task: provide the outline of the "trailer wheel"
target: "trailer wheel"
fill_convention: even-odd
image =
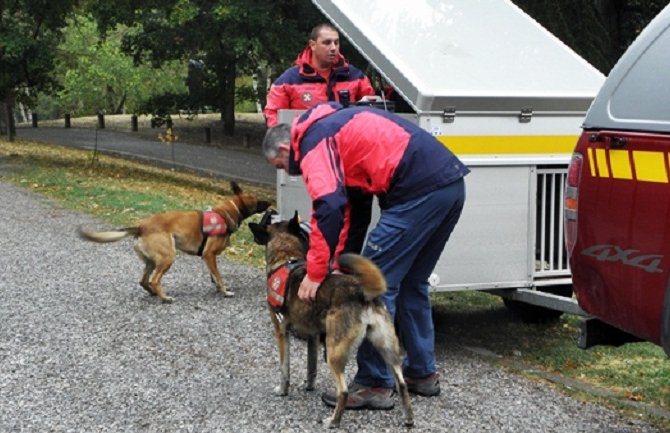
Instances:
[[[503,302],[505,306],[510,313],[524,322],[529,323],[545,323],[557,320],[564,312],[555,310],[518,301],[503,298]],[[557,286],[542,288],[538,288],[540,291],[566,297],[571,297],[573,293],[572,285]]]

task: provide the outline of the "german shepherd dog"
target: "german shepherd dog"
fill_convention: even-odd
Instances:
[[[177,250],[192,255],[200,255],[208,267],[211,279],[217,289],[227,297],[235,294],[225,289],[215,258],[228,246],[230,237],[237,230],[244,219],[254,214],[265,211],[271,203],[265,201],[260,201],[253,195],[244,193],[236,182],[231,182],[233,196],[218,203],[212,210],[211,218],[207,224],[203,220],[203,212],[195,210],[189,211],[173,211],[156,214],[141,220],[137,225],[110,231],[93,231],[80,226],[79,235],[84,239],[99,243],[115,242],[132,235],[137,239],[134,248],[136,252],[145,265],[140,284],[146,291],[167,303],[175,299],[166,295],[161,286],[161,279],[171,266],[175,259]],[[213,227],[216,231],[207,231]]]
[[[290,271],[286,280],[283,306],[279,307],[269,302],[271,320],[274,326],[279,355],[281,379],[280,385],[275,389],[278,395],[287,396],[289,387],[289,344],[287,331],[291,330],[308,341],[308,365],[306,389],[313,390],[316,376],[318,347],[321,335],[325,333],[325,344],[327,363],[334,378],[337,392],[337,403],[332,416],[323,421],[330,427],[338,427],[346,405],[348,392],[344,371],[349,355],[354,352],[365,337],[373,344],[393,371],[396,382],[396,389],[402,400],[406,426],[413,426],[413,413],[406,383],[402,374],[399,344],[390,315],[378,297],[386,291],[386,281],[378,267],[368,259],[356,254],[342,254],[339,259],[340,269],[348,273],[331,274],[320,284],[314,304],[306,303],[298,298],[299,285],[306,273],[304,264],[305,252],[297,212],[291,220],[270,224],[267,211],[260,223],[249,223],[256,242],[265,246],[266,268],[269,290],[276,272],[286,264],[301,263]]]

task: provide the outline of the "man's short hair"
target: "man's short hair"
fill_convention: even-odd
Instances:
[[[316,41],[318,38],[320,34],[323,29],[328,29],[339,33],[337,29],[332,25],[328,23],[322,23],[317,25],[311,30],[310,35],[310,39]]]
[[[285,143],[290,145],[290,135],[291,129],[289,125],[285,124],[279,124],[268,129],[263,140],[262,147],[264,155],[268,160],[274,158],[278,155],[279,149],[279,145]]]

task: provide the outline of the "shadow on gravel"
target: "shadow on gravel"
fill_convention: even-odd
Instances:
[[[466,347],[481,347],[502,356],[513,356],[530,349],[537,350],[538,346],[549,345],[554,345],[558,343],[576,346],[576,342],[578,335],[578,329],[571,324],[561,319],[544,323],[535,324],[525,323],[510,313],[498,298],[491,297],[490,304],[465,308],[456,301],[452,305],[448,302],[441,302],[438,306],[434,307],[433,314],[435,329],[438,334],[438,344],[456,344]]]

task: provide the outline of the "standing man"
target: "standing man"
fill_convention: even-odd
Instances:
[[[378,197],[381,213],[379,221],[369,234],[362,254],[375,262],[383,272],[387,280],[388,290],[382,297],[391,316],[397,320],[399,336],[406,350],[403,369],[410,392],[432,397],[440,393],[439,381],[434,352],[434,337],[428,280],[461,213],[465,199],[464,176],[470,171],[455,155],[426,131],[399,116],[369,107],[344,108],[336,103],[324,103],[315,106],[294,120],[292,127],[282,124],[268,130],[263,142],[263,152],[269,163],[293,175],[302,174],[312,203],[310,246],[307,256],[307,274],[299,287],[299,297],[308,304],[314,300],[320,284],[336,263],[347,242],[353,209],[347,193],[353,188]],[[381,357],[368,341],[364,341],[357,355],[358,371],[349,390],[347,408],[390,409],[394,404],[393,396],[394,379]],[[335,392],[327,392],[321,397],[327,405],[335,406]]]
[[[340,101],[340,91],[348,92],[348,101],[355,102],[366,96],[374,96],[375,92],[369,80],[362,71],[347,62],[340,52],[340,40],[338,31],[330,24],[322,23],[312,29],[307,47],[299,54],[293,66],[284,72],[270,87],[264,111],[267,127],[277,126],[278,110],[283,109],[305,110],[321,102],[335,101],[347,106],[347,101]],[[352,188],[349,192],[349,201],[354,203],[352,221],[361,222],[350,225],[345,252],[360,253],[368,227],[366,223],[359,221],[369,221],[372,203],[372,197]]]
[[[329,24],[318,24],[311,32],[308,46],[299,54],[292,67],[288,69],[272,84],[268,93],[264,113],[268,128],[277,125],[277,111],[281,109],[307,109],[320,102],[335,101],[346,104],[346,101],[340,101],[339,91],[349,91],[349,101],[354,102],[365,96],[374,96],[375,92],[369,80],[361,70],[349,64],[340,52],[340,41],[338,31]]]

